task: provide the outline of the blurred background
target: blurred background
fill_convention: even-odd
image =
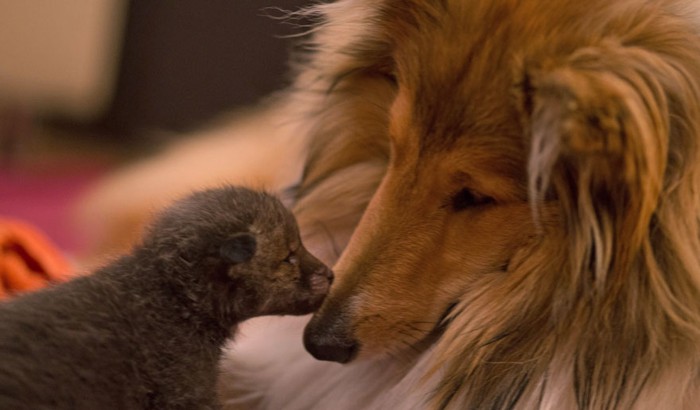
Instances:
[[[287,58],[297,40],[292,37],[302,29],[280,19],[286,10],[296,10],[311,2],[295,0],[0,0],[0,218],[20,219],[38,228],[67,253],[79,251],[82,245],[80,234],[70,224],[70,210],[78,197],[110,170],[149,153],[153,149],[227,112],[253,104],[289,83]]]

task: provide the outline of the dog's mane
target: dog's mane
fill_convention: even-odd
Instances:
[[[687,407],[698,387],[700,324],[700,52],[697,33],[681,13],[683,2],[662,1],[656,12],[598,24],[622,25],[628,36],[572,52],[549,65],[524,59],[512,61],[521,74],[517,96],[522,106],[523,134],[530,148],[528,167],[529,193],[534,217],[542,234],[512,259],[507,275],[479,279],[445,320],[446,331],[421,361],[428,376],[421,378],[427,399],[436,408],[554,408],[567,402],[572,408],[627,408],[642,402],[667,402],[670,408]],[[396,90],[390,56],[394,39],[387,39],[380,26],[394,3],[365,0],[322,4],[306,12],[321,19],[307,47],[313,52],[301,66],[291,99],[304,109],[299,115],[311,118],[309,155],[295,209],[306,239],[328,248],[327,261],[341,252],[382,177],[389,161],[388,110]],[[428,2],[412,1],[402,6],[413,20],[429,18],[433,7],[449,7],[449,1],[428,8]],[[562,111],[562,94],[576,103],[591,103],[592,111],[583,118]],[[594,122],[603,145],[575,140]],[[588,101],[590,89],[605,90],[605,101]],[[637,2],[622,2],[620,7],[633,7]]]
[[[303,229],[304,241],[310,241],[330,262],[337,259],[383,176],[389,160],[389,141],[385,131],[388,125],[388,108],[394,96],[394,86],[387,78],[384,71],[389,49],[377,32],[373,35],[364,22],[372,17],[373,7],[361,3],[337,2],[312,7],[298,13],[318,21],[304,47],[308,51],[295,67],[298,72],[290,99],[302,124],[310,124],[302,131],[308,134],[310,144],[302,181],[299,186],[294,211]]]
[[[565,63],[536,80],[542,94],[534,106],[530,124],[531,150],[529,161],[530,196],[536,213],[551,195],[557,199],[565,234],[558,245],[549,243],[543,251],[565,246],[567,266],[554,268],[543,282],[558,281],[557,288],[545,297],[556,306],[542,306],[541,311],[558,318],[558,324],[549,328],[550,337],[539,337],[552,356],[544,375],[557,366],[573,368],[572,380],[578,408],[625,408],[637,403],[658,403],[662,397],[679,407],[689,406],[687,392],[697,390],[698,344],[700,337],[700,247],[699,200],[700,74],[700,51],[694,29],[657,9],[655,14],[628,13],[628,36],[596,48],[581,49],[569,56]],[[563,101],[554,95],[564,87],[576,101],[594,104],[597,110],[584,119],[559,111]],[[581,141],[583,127],[590,129],[595,121],[597,140]],[[599,91],[607,101],[589,102],[589,89]],[[550,137],[562,133],[567,140]],[[547,386],[538,386],[543,393]]]

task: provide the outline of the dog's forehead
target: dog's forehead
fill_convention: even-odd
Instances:
[[[448,19],[441,21],[444,17],[431,17],[429,12],[407,16],[398,15],[394,17],[395,26],[388,25],[389,35],[394,36],[393,30],[402,30],[405,41],[397,41],[392,52],[402,97],[407,101],[402,105],[411,112],[405,114],[420,131],[422,151],[430,150],[432,142],[439,143],[441,150],[463,136],[498,135],[510,135],[515,139],[519,135],[515,126],[517,113],[510,99],[513,82],[513,71],[508,68],[516,51],[502,46],[488,46],[490,42],[513,43],[506,41],[499,41],[496,37],[508,35],[499,27],[508,24],[506,16],[493,17],[493,21],[478,25],[473,22]],[[407,18],[411,23],[412,29],[403,29]]]
[[[433,2],[413,0],[408,8],[404,2],[384,1],[385,34],[392,44],[392,57],[403,99],[403,119],[409,119],[418,134],[421,152],[449,148],[459,138],[500,136],[500,143],[517,142],[521,137],[518,108],[514,88],[522,80],[523,60],[541,57],[548,59],[562,58],[582,44],[592,44],[607,36],[615,36],[584,7],[573,7],[564,0],[552,0],[548,2],[517,2],[502,0],[448,0]],[[568,27],[563,31],[562,26],[571,25],[571,21],[579,22],[580,27]],[[604,7],[606,2],[591,0]]]

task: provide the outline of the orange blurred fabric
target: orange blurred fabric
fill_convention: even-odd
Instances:
[[[50,283],[64,282],[72,277],[72,268],[69,262],[49,239],[36,228],[29,224],[16,220],[0,218],[0,299],[6,298],[19,293],[31,291],[44,287]]]

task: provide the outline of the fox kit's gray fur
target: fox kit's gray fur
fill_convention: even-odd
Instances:
[[[303,248],[295,220],[279,201],[267,194],[234,187],[225,187],[196,193],[174,204],[159,217],[141,243],[132,252],[92,274],[55,287],[0,304],[0,409],[193,409],[216,408],[215,382],[221,347],[239,322],[254,316],[273,314],[307,314],[318,308],[332,281],[332,272]]]

